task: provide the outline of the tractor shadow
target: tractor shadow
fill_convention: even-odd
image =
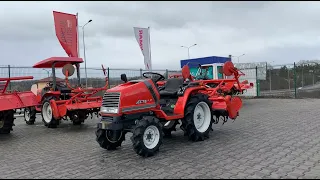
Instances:
[[[237,143],[239,138],[245,138],[249,136],[245,133],[228,128],[222,128],[214,129],[214,131],[210,131],[209,138],[203,141],[193,142],[188,139],[180,128],[177,128],[177,131],[172,132],[172,136],[163,139],[163,143],[160,148],[159,152],[154,156],[146,158],[141,157],[134,152],[130,138],[133,134],[129,132],[126,136],[126,139],[121,147],[116,150],[108,151],[99,147],[97,144],[101,159],[100,160],[101,163],[110,163],[110,161],[118,161],[120,156],[122,158],[127,157],[131,159],[140,160],[137,162],[154,162],[155,160],[161,162],[176,161],[179,159],[187,159],[194,160],[198,155],[200,159],[199,154],[203,155],[206,154],[208,155],[218,153],[227,150],[230,145]],[[237,139],[234,138],[236,135]]]

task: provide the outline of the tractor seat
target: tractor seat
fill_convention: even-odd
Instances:
[[[71,89],[65,86],[58,85],[57,88],[58,91],[61,91],[59,92],[63,94],[66,93],[71,93]]]
[[[161,97],[173,97],[177,96],[177,93],[180,87],[183,86],[183,82],[184,82],[183,78],[171,78],[167,80],[165,84],[163,89],[159,91]]]

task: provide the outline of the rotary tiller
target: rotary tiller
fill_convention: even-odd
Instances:
[[[80,84],[80,79],[79,64],[83,62],[82,58],[70,57],[53,57],[42,61],[38,63],[33,66],[35,68],[52,68],[52,83],[48,83],[46,87],[35,90],[37,98],[39,105],[31,108],[26,108],[25,113],[25,121],[29,124],[33,124],[35,120],[37,112],[41,112],[43,122],[47,127],[51,128],[55,128],[59,124],[61,119],[67,120],[67,116],[72,121],[74,125],[80,125],[91,113],[91,119],[94,112],[98,116],[102,100],[102,96],[93,96],[100,91],[105,91],[108,85],[106,77],[106,85],[101,88],[82,88]],[[62,71],[65,76],[65,84],[56,83],[56,77],[55,72],[56,68],[62,68]],[[73,75],[75,71],[74,65],[76,67],[77,73],[77,79],[78,85],[74,89],[69,83],[68,77]]]

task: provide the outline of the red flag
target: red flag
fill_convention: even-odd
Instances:
[[[77,19],[76,15],[53,11],[54,20],[55,28],[56,35],[61,45],[69,57],[78,57],[78,48],[77,23]]]

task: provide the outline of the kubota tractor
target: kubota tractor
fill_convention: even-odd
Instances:
[[[52,68],[52,83],[50,82],[44,87],[37,87],[39,84],[34,84],[31,89],[31,90],[36,96],[39,105],[33,107],[29,107],[25,109],[24,117],[27,124],[34,124],[37,112],[41,112],[43,123],[49,128],[56,128],[60,123],[61,119],[67,120],[68,116],[74,125],[80,125],[91,113],[91,119],[94,112],[98,115],[103,97],[93,96],[100,91],[103,91],[107,89],[108,84],[106,78],[106,85],[101,88],[90,88],[86,89],[81,87],[80,82],[80,75],[79,64],[83,62],[82,58],[72,57],[52,57],[37,63],[32,67],[37,68]],[[56,82],[56,68],[62,68],[62,71],[65,76],[65,84]],[[77,76],[77,87],[72,87],[69,82],[68,77],[73,75],[76,69]]]
[[[209,137],[209,133],[212,129],[212,123],[218,123],[221,118],[226,122],[228,118],[235,119],[242,105],[242,101],[239,97],[223,96],[217,92],[222,86],[223,82],[238,82],[238,72],[231,62],[227,62],[224,66],[224,74],[235,74],[234,79],[212,80],[201,80],[194,82],[190,81],[190,70],[187,65],[183,67],[182,72],[183,78],[174,78],[168,79],[163,88],[157,87],[157,82],[165,79],[163,75],[152,72],[147,72],[143,73],[143,79],[127,81],[126,75],[122,73],[121,78],[125,83],[109,89],[104,94],[102,105],[100,109],[101,121],[97,124],[96,139],[100,146],[108,150],[115,149],[120,146],[125,139],[125,135],[128,131],[133,133],[131,140],[133,144],[133,148],[137,154],[144,157],[153,155],[158,151],[163,139],[164,134],[170,134],[174,129],[180,119],[182,123],[181,128],[191,141],[201,141]],[[216,88],[209,87],[210,84],[217,83]]]

